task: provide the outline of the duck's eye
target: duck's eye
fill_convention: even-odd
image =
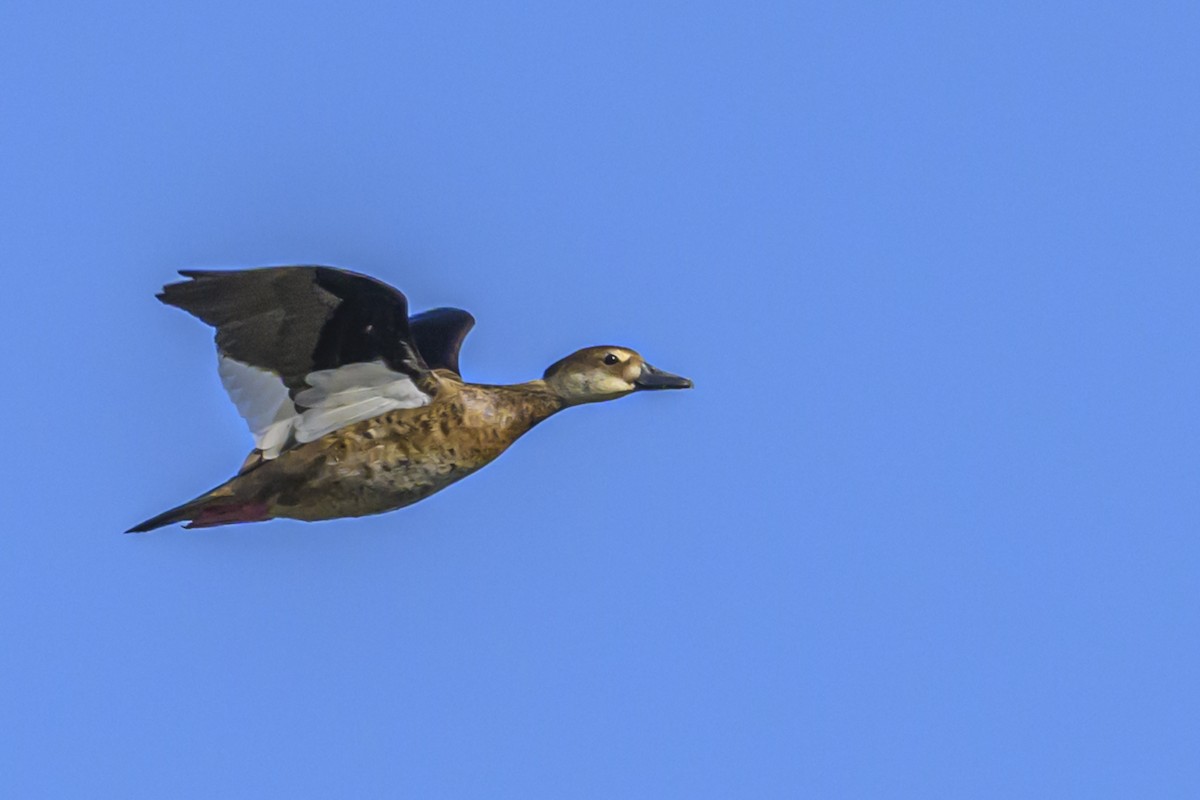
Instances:
[[[608,353],[604,358],[604,365],[612,365],[617,364],[619,360],[617,356],[612,353]]]

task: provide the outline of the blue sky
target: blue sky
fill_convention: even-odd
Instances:
[[[323,4],[285,3],[57,4],[9,2],[0,34],[0,319],[6,348],[4,520],[0,564],[0,793],[12,797],[1195,797],[1200,790],[1199,322],[1200,272],[1200,14],[1188,3]],[[371,519],[120,535],[124,529],[221,481],[241,462],[250,438],[219,386],[208,329],[152,297],[177,269],[323,262],[372,273],[406,291],[415,309],[458,304],[479,318],[462,354],[466,377],[484,382],[524,381],[578,346],[615,342],[696,381],[696,389],[574,409],[542,425],[485,471],[414,507]]]

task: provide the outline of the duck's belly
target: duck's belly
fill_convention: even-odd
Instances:
[[[486,462],[469,465],[461,464],[446,457],[412,457],[402,452],[392,452],[393,448],[378,446],[344,459],[329,459],[313,477],[300,496],[293,498],[280,496],[274,506],[275,515],[309,521],[377,514],[400,508],[422,500],[474,472]]]

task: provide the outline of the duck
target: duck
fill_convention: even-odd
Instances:
[[[229,270],[180,270],[183,280],[165,285],[157,299],[192,315],[214,328],[220,380],[251,432],[255,445],[232,478],[191,500],[133,526],[127,533],[142,533],[180,522],[187,528],[202,528],[283,518],[310,522],[381,514],[419,502],[483,468],[539,423],[567,408],[617,399],[638,392],[693,388],[692,380],[655,368],[631,347],[587,346],[550,365],[539,379],[504,386],[465,382],[459,369],[459,350],[476,320],[467,310],[441,307],[410,316],[406,296],[385,281],[331,266],[290,266]]]

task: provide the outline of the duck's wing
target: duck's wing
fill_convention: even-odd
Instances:
[[[445,369],[461,375],[459,364],[459,352],[463,341],[475,324],[475,318],[465,310],[453,308],[437,308],[409,317],[409,324],[411,335],[426,364],[432,369]]]
[[[334,369],[348,364],[381,361],[392,370],[418,380],[429,371],[413,342],[408,327],[407,300],[401,292],[374,278],[330,267],[306,266],[224,271],[185,270],[179,273],[190,280],[166,285],[158,297],[162,302],[188,311],[216,329],[216,343],[222,353],[241,362],[277,374],[293,394],[308,389],[307,376],[316,371]]]
[[[257,449],[271,459],[292,443],[311,441],[339,428],[395,409],[425,405],[431,400],[437,384],[413,339],[408,323],[407,300],[401,292],[373,278],[330,267],[308,266],[225,271],[180,271],[189,280],[167,285],[158,296],[163,303],[182,308],[215,328],[221,380],[254,434]]]

